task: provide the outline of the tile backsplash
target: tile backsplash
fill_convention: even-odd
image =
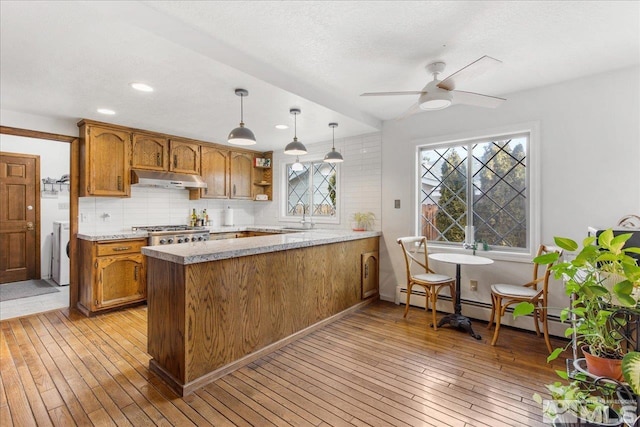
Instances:
[[[249,225],[254,224],[254,206],[256,202],[243,200],[189,200],[189,192],[185,190],[150,188],[132,186],[130,198],[92,197],[80,197],[79,202],[79,233],[90,234],[118,231],[130,231],[132,226],[153,225],[188,225],[189,217],[194,207],[199,213],[203,208],[207,210],[212,225],[223,225],[224,212],[229,206],[234,212],[234,224],[239,225]]]

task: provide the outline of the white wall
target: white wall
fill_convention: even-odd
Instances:
[[[58,179],[64,174],[70,174],[70,144],[61,142],[0,134],[0,151],[6,152],[36,155],[40,156],[40,179],[49,177]],[[69,220],[70,211],[69,207],[70,201],[68,187],[63,186],[61,191],[53,198],[45,198],[43,192],[40,202],[41,239],[40,243],[41,255],[41,278],[51,278],[51,261],[53,221]]]
[[[351,218],[354,212],[372,212],[377,217],[372,229],[381,230],[381,196],[380,189],[382,184],[381,165],[382,161],[381,132],[346,138],[336,138],[335,143],[336,150],[343,154],[344,162],[339,164],[339,185],[338,198],[340,217],[340,224],[331,224],[317,223],[316,228],[330,228],[349,229],[351,225]],[[283,190],[282,185],[283,180],[281,176],[283,163],[290,163],[295,160],[294,156],[286,155],[282,151],[274,152],[273,168],[274,182],[273,194],[274,202],[256,203],[255,216],[255,222],[259,224],[280,225],[291,225],[292,223],[279,222],[279,211],[281,207]],[[308,153],[300,157],[300,161],[322,160],[325,154],[330,151],[332,140],[311,144],[305,144]]]
[[[395,239],[400,236],[414,234],[415,213],[413,197],[415,189],[414,163],[416,140],[496,128],[521,123],[539,121],[541,133],[541,242],[551,242],[554,236],[565,236],[581,241],[590,225],[601,227],[614,226],[623,215],[640,213],[640,68],[634,67],[538,89],[512,94],[502,106],[495,110],[463,106],[455,106],[445,110],[419,114],[402,121],[386,121],[383,130],[382,208],[384,249],[381,259],[381,297],[393,301],[396,284],[405,282],[404,267]],[[530,266],[522,263],[498,261],[489,268],[462,268],[462,298],[490,303],[490,284],[498,282],[524,283],[530,275]],[[554,283],[552,304],[567,305],[560,283]],[[473,316],[488,318],[488,311],[467,307],[462,311]],[[453,275],[456,267],[449,265],[436,265],[442,272]],[[479,280],[478,292],[470,292],[468,284],[470,279]],[[402,199],[402,209],[393,209],[393,199]],[[518,323],[529,327],[529,318]],[[450,305],[441,307],[450,310]]]

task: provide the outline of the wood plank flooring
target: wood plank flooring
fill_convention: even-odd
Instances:
[[[479,342],[462,332],[444,327],[435,332],[427,327],[427,313],[412,307],[407,320],[402,317],[404,307],[385,302],[377,302],[242,368],[183,398],[178,397],[148,369],[149,356],[146,352],[147,310],[142,306],[90,318],[60,310],[0,322],[0,426],[169,426],[461,426],[543,426],[540,410],[531,397],[534,392],[544,392],[543,384],[557,380],[554,369],[561,369],[561,361],[554,366],[545,364],[546,352],[544,340],[530,333],[503,328],[498,347],[490,347],[486,323],[474,322],[475,331],[484,336]]]

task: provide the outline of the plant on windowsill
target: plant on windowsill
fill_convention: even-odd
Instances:
[[[365,231],[371,228],[375,220],[375,215],[371,212],[357,212],[353,214],[353,218],[352,231]]]

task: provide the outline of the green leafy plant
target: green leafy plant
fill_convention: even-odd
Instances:
[[[629,253],[640,254],[640,248],[631,247],[623,248],[626,242],[631,236],[630,232],[614,236],[613,231],[609,229],[600,234],[599,238],[591,237],[584,239],[582,248],[573,260],[559,263],[551,268],[556,279],[562,279],[565,283],[567,295],[573,296],[572,305],[561,311],[560,318],[564,322],[571,318],[573,322],[572,326],[565,331],[565,335],[572,340],[563,348],[556,348],[546,360],[553,361],[567,348],[572,345],[587,345],[590,353],[596,356],[621,359],[624,355],[624,344],[625,338],[618,330],[624,326],[625,318],[617,315],[617,308],[611,303],[614,295],[617,303],[628,308],[638,309],[638,302],[633,297],[635,289],[640,287],[640,269]],[[569,238],[557,237],[553,239],[557,246],[568,252],[576,252],[580,246]],[[522,303],[514,308],[514,317],[532,313],[534,308],[531,303]],[[539,264],[546,264],[558,260],[558,254],[551,253],[537,257],[533,261]],[[615,274],[616,280],[610,287],[604,286],[604,274]]]
[[[640,352],[633,351],[626,354],[625,355],[622,360],[622,370],[625,381],[630,387],[635,394],[640,395]]]
[[[354,227],[353,225],[353,230],[366,230],[372,227],[375,220],[375,215],[371,212],[357,212],[353,214]]]

